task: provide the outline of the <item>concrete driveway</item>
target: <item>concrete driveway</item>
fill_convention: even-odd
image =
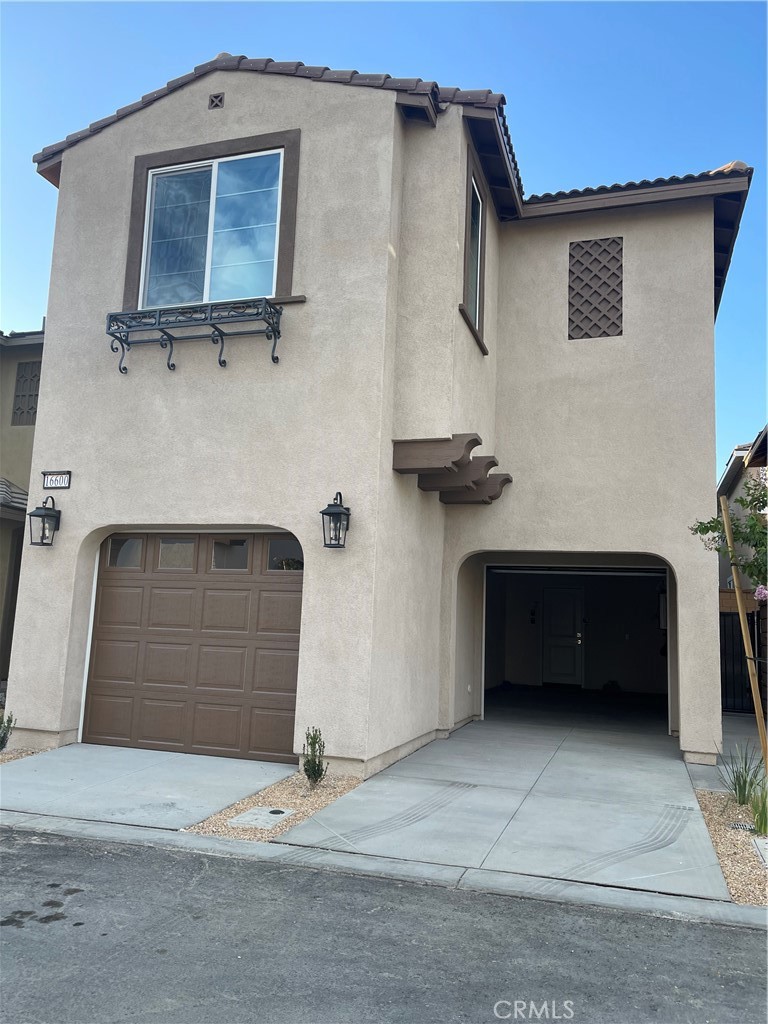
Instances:
[[[166,830],[177,830],[194,824],[227,806],[292,774],[296,766],[255,761],[88,744],[74,744],[0,765],[0,809],[28,814],[24,824],[30,824],[37,815],[144,826]]]
[[[437,740],[369,780],[309,820],[282,834],[281,843],[527,876],[532,892],[554,893],[559,880],[721,900],[730,899],[677,740],[666,735],[663,722],[653,715],[548,709],[530,706],[467,725],[445,740]]]

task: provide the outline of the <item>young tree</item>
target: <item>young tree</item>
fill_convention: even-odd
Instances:
[[[736,548],[734,562],[741,573],[748,578],[755,587],[764,587],[768,581],[768,532],[766,528],[766,510],[768,506],[768,492],[765,470],[761,470],[758,476],[745,478],[744,494],[733,500],[743,511],[730,514]],[[726,556],[728,552],[722,516],[718,515],[707,521],[698,521],[690,528],[692,533],[700,535],[708,548]]]

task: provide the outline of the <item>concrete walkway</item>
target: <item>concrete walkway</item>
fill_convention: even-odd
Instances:
[[[28,823],[39,815],[177,830],[194,824],[227,806],[292,774],[296,766],[228,758],[85,744],[75,744],[0,765],[0,809],[24,814]]]
[[[591,710],[581,713],[528,707],[468,725],[445,740],[433,742],[368,781],[310,819],[283,834],[280,841],[290,845],[494,872],[500,885],[505,874],[526,875],[526,888],[553,895],[569,883],[577,882],[717,900],[730,900],[677,740],[667,736],[657,717]]]

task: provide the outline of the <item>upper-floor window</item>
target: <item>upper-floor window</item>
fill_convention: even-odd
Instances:
[[[36,421],[41,365],[41,361],[32,361],[28,362],[18,362],[17,369],[11,425],[34,425]]]
[[[465,302],[470,318],[476,327],[479,326],[479,315],[481,299],[481,255],[483,219],[483,204],[477,182],[473,174],[470,185],[468,216],[466,297]]]
[[[146,308],[275,296],[276,287],[283,161],[283,150],[275,150],[150,171],[140,305]]]
[[[484,325],[484,289],[486,233],[488,200],[481,170],[470,149],[467,163],[464,262],[463,300],[458,309],[484,356],[489,353],[483,337]]]

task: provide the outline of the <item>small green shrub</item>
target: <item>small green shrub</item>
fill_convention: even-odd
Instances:
[[[16,722],[12,715],[4,711],[0,711],[0,751],[4,750],[7,745],[9,739]]]
[[[727,757],[719,771],[721,780],[733,795],[737,803],[741,805],[749,804],[753,793],[757,787],[765,782],[765,770],[760,753],[747,742],[743,749],[736,747],[735,752]]]
[[[756,834],[760,836],[764,836],[768,835],[768,786],[764,780],[760,784],[755,786],[751,798],[750,804],[754,819],[754,826]]]
[[[312,788],[318,785],[325,777],[328,771],[328,763],[323,761],[325,746],[320,729],[314,727],[306,731],[306,740],[303,750],[303,770]]]

